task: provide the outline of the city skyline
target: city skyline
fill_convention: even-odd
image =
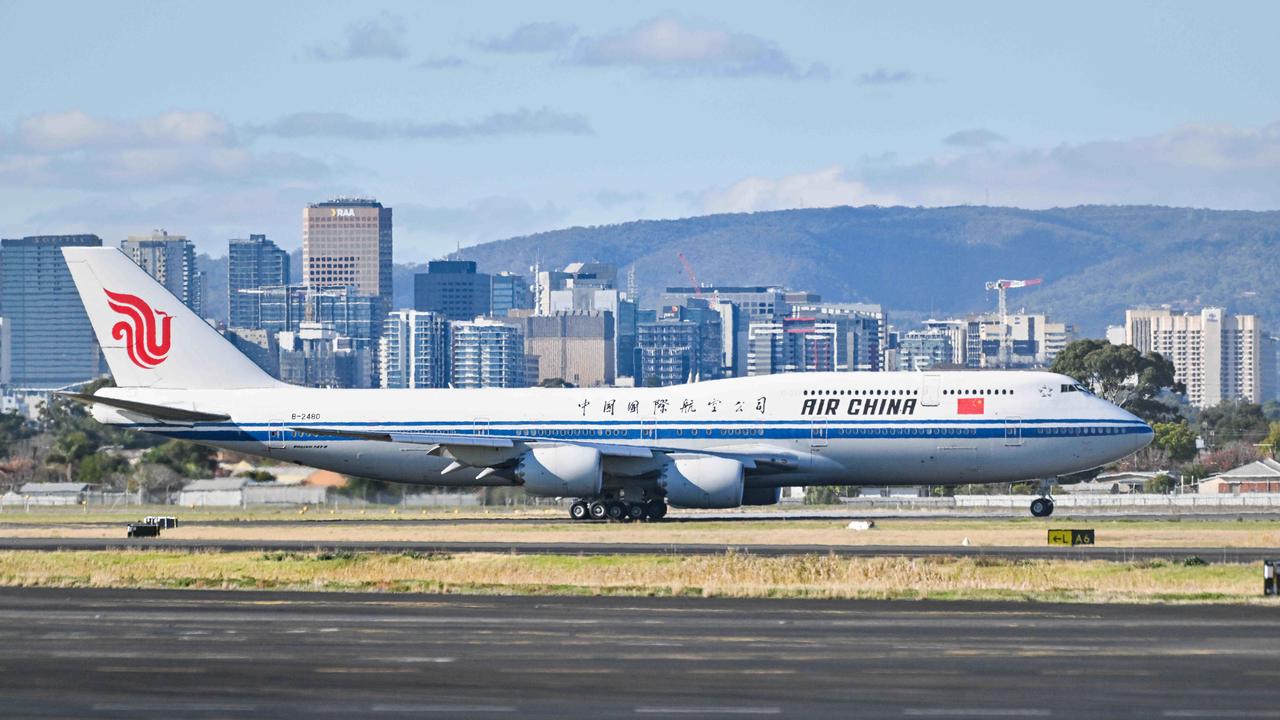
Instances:
[[[781,9],[710,2],[687,14],[654,5],[617,7],[559,3],[491,9],[382,3],[351,12],[347,6],[226,6],[156,7],[132,3],[80,7],[77,24],[61,23],[49,6],[3,3],[12,33],[0,45],[0,58],[24,71],[6,78],[6,108],[0,112],[0,182],[7,237],[94,232],[109,242],[163,226],[189,236],[200,251],[220,256],[225,239],[261,231],[290,251],[301,245],[298,207],[337,195],[375,196],[397,210],[397,262],[426,260],[463,245],[557,227],[724,212],[847,204],[985,204],[1034,207],[1088,203],[1139,203],[1257,209],[1280,208],[1280,98],[1267,91],[1274,62],[1268,36],[1280,9],[1267,3],[1231,3],[1227,11],[1173,3],[1078,6],[1071,13],[1001,2],[976,8],[929,2],[908,14],[887,3],[805,4]]]

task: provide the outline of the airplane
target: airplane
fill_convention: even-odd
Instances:
[[[1048,517],[1055,508],[1048,489],[1055,478],[1106,465],[1150,444],[1154,432],[1143,420],[1096,396],[1071,377],[1041,371],[815,372],[723,379],[664,387],[480,389],[331,389],[298,387],[274,379],[116,248],[79,247],[62,250],[116,385],[91,394],[69,393],[100,422],[247,454],[391,482],[444,487],[520,486],[532,496],[571,498],[570,515],[574,520],[660,520],[669,507],[713,509],[778,503],[783,486],[948,485],[1039,481],[1040,492],[1029,504],[1032,516]]]

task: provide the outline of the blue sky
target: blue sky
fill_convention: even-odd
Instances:
[[[224,255],[226,238],[262,231],[290,249],[300,244],[301,206],[339,194],[374,196],[396,209],[396,259],[421,260],[476,242],[560,227],[725,212],[852,204],[995,204],[1037,208],[1084,203],[1144,203],[1248,209],[1280,208],[1280,55],[1273,44],[1280,3],[1102,3],[698,2],[679,7],[641,3],[77,3],[0,3],[0,235],[94,231],[110,242],[157,227],[191,236],[204,251]]]

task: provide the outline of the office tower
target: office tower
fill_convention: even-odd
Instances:
[[[297,330],[277,333],[279,348],[279,379],[292,384],[314,387],[339,388],[373,388],[373,348],[369,341],[341,336],[330,323],[302,322]]]
[[[519,328],[496,320],[479,318],[469,321],[459,321],[451,323],[451,365],[452,385],[457,388],[502,388],[523,387],[526,379],[526,365],[524,357],[524,342]]]
[[[16,387],[39,389],[58,388],[91,380],[104,372],[100,351],[83,305],[61,252],[62,247],[102,246],[102,240],[95,235],[66,235],[62,236],[39,236],[0,240],[0,314],[10,328],[10,383]]]
[[[491,289],[490,314],[497,317],[506,316],[510,310],[530,309],[534,307],[533,295],[527,280],[524,276],[507,272],[502,272],[491,276]]]
[[[606,386],[614,384],[616,378],[614,320],[609,311],[565,311],[550,314],[522,317],[525,340],[525,354],[538,357],[537,382],[558,378],[578,387]]]
[[[195,312],[197,316],[203,317],[204,276],[197,270],[195,247],[184,235],[172,235],[162,229],[153,231],[150,235],[132,235],[122,242],[120,248],[139,266]]]
[[[489,275],[477,272],[476,263],[471,261],[430,261],[427,273],[417,273],[414,277],[414,309],[423,312],[435,312],[452,321],[472,320],[477,317],[489,315],[491,310],[491,288]]]
[[[270,332],[295,331],[306,321],[330,324],[339,335],[360,340],[376,340],[381,329],[380,299],[376,296],[359,294],[354,288],[336,288],[321,290],[311,290],[299,285],[280,285],[237,290],[237,300],[242,305],[243,319],[242,328],[266,330]]]
[[[535,306],[536,314],[548,314],[557,310],[576,309],[592,309],[580,306],[572,297],[566,298],[562,291],[590,292],[596,290],[617,289],[617,269],[613,264],[575,262],[568,265],[561,271],[543,271],[535,273]]]
[[[400,310],[389,313],[385,321],[379,345],[380,383],[382,388],[446,388],[450,381],[449,365],[451,353],[448,322],[439,313]]]
[[[724,334],[732,334],[732,342],[728,344],[730,374],[741,377],[747,375],[747,348],[749,328],[751,322],[775,322],[791,313],[786,301],[787,291],[779,287],[757,286],[726,286],[684,287],[668,287],[661,298],[659,307],[683,306],[692,298],[706,298],[721,303],[729,303],[737,308],[732,328],[724,328]]]
[[[841,369],[838,349],[839,335],[839,324],[835,321],[824,321],[811,317],[798,316],[785,318],[776,322],[754,322],[750,324],[747,350],[749,375],[764,375],[788,372],[804,372],[835,371]]]
[[[377,296],[380,300],[379,328],[381,319],[392,306],[392,210],[372,199],[338,198],[329,201],[308,205],[303,214],[303,285],[309,289],[355,287],[359,294]]]
[[[1224,308],[1208,307],[1196,313],[1176,313],[1169,309],[1131,309],[1126,311],[1126,342],[1143,352],[1157,352],[1174,364],[1177,379],[1186,384],[1188,400],[1197,407],[1213,406],[1225,400],[1242,400],[1254,403],[1267,401],[1272,382],[1263,375],[1272,364],[1263,355],[1263,335],[1258,317],[1251,315],[1230,315]]]
[[[230,327],[245,328],[255,327],[249,298],[240,296],[237,291],[272,286],[287,286],[290,282],[290,262],[288,253],[278,247],[264,235],[250,235],[248,239],[233,239],[229,241],[228,254],[228,302]]]
[[[1047,367],[1075,336],[1074,327],[1069,324],[1051,322],[1044,314],[1012,313],[1007,316],[1007,324],[997,315],[976,316],[967,320],[967,332],[965,340],[966,366],[973,368],[1008,368]],[[1001,360],[1001,350],[1007,338],[1009,349],[1008,363]]]
[[[670,308],[664,318],[638,323],[635,356],[635,385],[640,386],[668,386],[692,381],[718,379],[724,375],[721,315],[718,308],[695,307]]]
[[[885,352],[889,349],[887,316],[880,305],[860,303],[798,303],[790,307],[790,315],[812,317],[820,321],[833,322],[837,324],[837,369],[852,371],[877,371],[893,369],[897,364],[889,362]]]

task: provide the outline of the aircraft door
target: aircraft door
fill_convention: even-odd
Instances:
[[[941,382],[941,374],[930,373],[923,376],[923,385],[921,393],[921,405],[927,407],[933,407],[940,405],[941,390],[940,386]]]
[[[1006,419],[1005,424],[1005,446],[1023,446],[1022,425],[1020,417],[1011,417]]]
[[[276,450],[284,448],[285,429],[282,420],[275,419],[269,423],[267,435],[267,448],[270,450]]]
[[[473,423],[472,434],[478,436],[484,436],[489,434],[490,419],[481,417],[473,419]]]
[[[812,452],[828,446],[828,428],[826,422],[820,421],[816,421],[811,424],[811,431],[810,446]]]
[[[656,418],[648,417],[641,420],[641,439],[645,441],[657,441],[657,436]]]

